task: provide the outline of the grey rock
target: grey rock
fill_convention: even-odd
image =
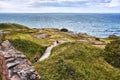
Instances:
[[[78,34],[74,32],[70,31],[68,32],[61,32],[63,33],[74,37],[78,37]]]
[[[42,39],[49,37],[49,35],[47,34],[40,34],[36,36],[37,38]]]
[[[104,42],[100,42],[96,41],[95,43],[94,41],[94,45],[105,45],[105,43]]]
[[[3,56],[7,59],[8,59],[13,57],[9,54],[6,54]]]
[[[6,58],[6,63],[12,62],[16,59],[14,58],[8,58],[7,60]]]
[[[8,63],[7,65],[8,69],[11,68],[12,68],[19,64],[19,62],[16,62],[12,63]]]
[[[9,41],[7,40],[3,42],[2,45],[4,47],[10,47],[11,45]]]
[[[8,51],[8,50],[13,48],[14,47],[10,45],[12,44],[7,40],[2,43],[1,44],[3,52],[4,51]]]
[[[13,75],[11,78],[11,80],[21,80],[19,76],[17,75]]]
[[[90,43],[89,42],[88,40],[78,40],[78,41],[86,43]]]
[[[3,36],[4,32],[3,30],[0,30],[0,36]]]
[[[24,60],[25,56],[26,55],[15,55],[16,58],[23,58]]]

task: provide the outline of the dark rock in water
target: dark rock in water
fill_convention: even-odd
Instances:
[[[65,28],[60,29],[61,32],[68,32],[69,30]]]
[[[36,36],[37,38],[42,39],[49,37],[49,35],[47,34],[40,34]]]
[[[120,36],[117,36],[113,34],[114,35],[109,35],[109,38],[120,38]]]

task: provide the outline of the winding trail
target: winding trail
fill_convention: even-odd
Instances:
[[[67,42],[75,42],[71,40],[66,41],[68,40],[64,41],[66,40],[57,40],[55,41],[54,41],[52,45],[48,46],[44,53],[40,58],[38,61],[43,61],[49,57],[53,48],[60,44]],[[89,43],[89,41],[87,40],[78,40],[78,42]],[[97,46],[101,44],[102,44],[104,44],[99,42],[99,44],[95,45]],[[93,44],[93,46],[94,46],[94,45]],[[103,45],[103,46],[104,46],[105,45]],[[98,43],[98,42],[97,42],[97,43]]]
[[[54,41],[53,44],[48,47],[47,48],[45,52],[41,57],[39,60],[40,61],[42,61],[46,59],[50,56],[51,52],[52,49],[56,46],[62,43],[68,42],[69,41],[65,41],[61,40],[62,41]]]

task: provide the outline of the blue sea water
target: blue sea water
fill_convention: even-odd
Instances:
[[[98,37],[107,37],[112,34],[114,34],[120,36],[120,13],[107,13],[103,14],[97,13],[0,13],[0,23],[4,23],[9,22],[22,24],[32,28],[66,28],[72,31],[77,32],[87,33],[87,34]]]

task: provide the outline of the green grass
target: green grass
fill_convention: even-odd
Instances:
[[[40,58],[40,57],[43,53],[46,48],[45,46],[42,46],[35,43],[31,41],[22,39],[17,39],[15,40],[10,40],[10,41],[15,48],[20,51],[23,52],[30,61],[33,62],[33,61],[35,57]]]
[[[65,43],[56,47],[53,49],[51,57],[42,62],[39,62],[34,65],[35,67],[35,68],[41,76],[42,78],[42,80],[119,80],[120,78],[120,70],[116,68],[115,68],[107,63],[101,55],[101,49],[93,47],[89,45],[84,44],[77,42],[73,42],[75,43]]]
[[[23,25],[18,24],[14,23],[0,23],[0,29],[29,29],[29,28]]]
[[[57,29],[49,29],[51,28],[43,29],[29,29],[25,26],[13,23],[4,23],[0,24],[0,29],[4,30],[4,31],[8,32],[5,36],[1,36],[9,40],[15,48],[25,54],[28,59],[32,62],[33,62],[34,57],[40,58],[40,57],[43,53],[45,50],[47,46],[51,45],[52,42],[56,40],[70,40],[75,42],[73,42],[65,43],[53,48],[52,53],[52,54],[49,58],[42,62],[40,62],[33,64],[33,65],[38,72],[42,78],[42,80],[119,80],[120,78],[120,72],[119,68],[114,67],[104,60],[105,56],[100,52],[103,52],[103,49],[97,48],[92,46],[88,44],[84,44],[79,42],[76,42],[75,41],[80,39],[80,38],[72,36],[62,33]],[[37,37],[35,36],[40,34],[48,34],[49,36],[49,37],[42,39],[35,38]],[[109,43],[114,40],[106,38],[104,39],[99,39],[102,41]],[[89,36],[85,38],[87,39]]]
[[[112,65],[118,68],[120,68],[120,39],[116,40],[111,42],[112,43],[107,44],[105,49],[103,53],[105,60]]]
[[[37,29],[29,29],[22,25],[10,23],[4,23],[0,24],[0,29],[4,30],[10,33],[4,34],[6,35],[1,37],[3,38],[4,36],[4,40],[7,39],[5,40],[10,40],[10,41],[14,47],[18,50],[19,50],[25,54],[30,61],[34,61],[33,60],[36,55],[39,59],[40,57],[43,53],[47,46],[51,45],[52,42],[58,39],[65,39],[65,40],[67,39],[74,40],[75,38],[65,34],[60,33],[57,29],[42,29],[39,33],[39,30]],[[34,36],[38,35],[40,34],[46,34],[50,35],[50,37],[43,39],[39,39]],[[22,30],[25,29],[27,30]],[[18,29],[20,30],[17,30]]]

